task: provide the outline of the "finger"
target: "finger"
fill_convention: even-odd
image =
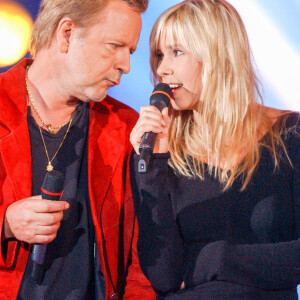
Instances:
[[[35,211],[33,212],[39,213],[54,212],[63,211],[69,208],[70,206],[68,202],[64,201],[56,201],[43,199],[37,203],[36,204],[33,210]]]
[[[153,131],[154,132],[160,132],[162,128],[162,121],[163,117],[161,113],[159,111],[158,113],[154,112],[144,111],[140,116],[135,128],[137,131],[141,130],[145,132]]]
[[[29,198],[25,199],[26,200],[41,200],[42,198],[42,196],[40,195],[35,195],[37,196],[33,196]]]
[[[47,244],[51,242],[56,238],[57,234],[57,232],[49,235],[38,235],[34,236],[35,237],[30,240],[30,244]]]
[[[169,117],[168,112],[169,112],[168,107],[164,107],[166,108],[163,108],[161,112],[162,116],[166,118],[167,117]]]
[[[51,235],[56,233],[60,227],[61,222],[58,222],[51,225],[39,226],[37,226],[35,228],[35,235]]]
[[[145,133],[148,132],[160,133],[164,131],[163,126],[157,127],[157,124],[152,125],[150,124],[142,124],[136,128],[134,132],[133,130],[130,136],[130,141],[132,144],[137,154],[139,151],[138,149],[142,141],[142,139]]]
[[[161,113],[162,115],[162,124],[163,126],[167,126],[168,128],[170,120],[169,113],[169,111],[167,107],[163,109]]]
[[[141,106],[140,111],[140,115],[145,112],[152,112],[160,114],[160,112],[158,108],[152,105],[148,105],[150,106]]]
[[[38,226],[50,226],[59,222],[63,219],[63,211],[58,211],[60,212],[46,213],[37,213],[34,221]]]
[[[161,116],[157,119],[154,119],[146,117],[143,118],[143,120],[139,120],[135,127],[133,129],[130,135],[130,140],[134,147],[136,143],[140,143],[143,136],[146,132],[150,132],[159,133],[163,131],[163,126],[162,128],[161,121],[162,117]]]
[[[139,125],[136,132],[139,137],[144,135],[147,132],[151,132],[158,133],[162,132],[163,128],[161,121],[159,122],[155,120],[147,120],[147,122],[144,122],[140,124]]]

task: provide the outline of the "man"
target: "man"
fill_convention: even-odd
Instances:
[[[0,258],[0,299],[155,299],[154,293],[139,267],[136,251],[137,232],[129,181],[128,159],[130,155],[129,135],[137,117],[133,110],[106,95],[107,89],[120,83],[121,75],[130,71],[130,56],[136,49],[141,28],[141,13],[147,9],[148,0],[44,0],[33,30],[31,52],[34,60],[25,60],[0,77],[0,229],[1,235]],[[64,191],[60,202],[41,199],[41,188],[45,174],[53,169],[62,172],[64,176]],[[32,261],[30,253],[33,244],[47,244],[42,283],[32,281]]]

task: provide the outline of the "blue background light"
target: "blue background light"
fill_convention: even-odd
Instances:
[[[300,0],[228,0],[235,6],[242,17],[249,35],[250,41],[258,69],[259,73],[259,77],[263,85],[263,99],[265,105],[283,109],[300,110],[300,86],[299,82],[300,74],[300,36],[299,32],[300,24]],[[137,50],[131,57],[131,70],[130,74],[123,75],[120,85],[113,88],[108,92],[109,95],[127,104],[138,111],[142,105],[147,105],[149,101],[149,96],[153,89],[150,79],[149,52],[148,45],[149,35],[153,24],[158,15],[167,8],[181,1],[177,0],[151,0],[147,12],[143,14],[143,26]],[[33,19],[37,17],[40,1],[36,0],[20,0],[16,1],[29,11]],[[0,72],[3,72],[9,68],[0,68]]]
[[[264,89],[264,102],[267,106],[271,106],[284,109],[300,110],[300,36],[299,32],[300,24],[300,0],[229,0],[236,8],[241,15],[249,35],[251,45]],[[143,16],[143,26],[137,50],[131,58],[131,70],[130,74],[124,75],[120,85],[110,90],[109,95],[124,102],[138,111],[140,106],[149,104],[149,96],[153,89],[150,79],[150,74],[148,41],[150,32],[153,24],[158,15],[167,8],[181,1],[177,0],[150,0],[149,8]],[[36,0],[20,0],[15,2],[20,4],[29,11],[33,19],[37,17],[40,1]],[[0,68],[0,73],[5,71],[9,68]],[[300,294],[300,287],[298,291]]]

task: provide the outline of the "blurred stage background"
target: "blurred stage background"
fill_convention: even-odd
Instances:
[[[245,23],[261,80],[264,88],[263,92],[265,105],[280,108],[300,111],[300,0],[229,0],[237,9]],[[161,12],[170,6],[180,2],[179,0],[150,0],[149,10],[143,15],[143,27],[138,48],[131,59],[131,72],[123,77],[120,85],[110,90],[109,95],[129,105],[139,112],[140,106],[149,104],[149,96],[153,89],[150,79],[148,40],[151,28],[155,20]],[[13,15],[8,17],[4,4],[9,1],[0,0],[0,73],[9,69],[13,63],[5,67],[2,58],[16,51],[12,49],[19,44],[18,40],[7,30],[5,21],[10,20],[12,28],[17,23],[22,30],[20,38],[23,39],[22,44],[26,46],[27,33],[30,20],[24,23],[20,17],[24,12],[16,9],[9,12]],[[16,0],[13,2],[22,6],[34,20],[38,13],[40,0]]]
[[[300,111],[300,0],[228,0],[237,8],[243,19],[247,29],[260,78],[263,84],[263,93],[265,105],[284,109],[288,109]],[[170,6],[180,2],[179,0],[150,0],[149,10],[143,15],[143,27],[137,50],[131,58],[131,70],[130,74],[124,75],[120,85],[110,90],[109,95],[118,99],[139,111],[140,106],[148,104],[150,92],[154,89],[149,78],[150,71],[149,62],[148,40],[151,28],[158,15],[164,10]],[[1,5],[8,0],[0,0],[0,72],[7,70],[10,66],[4,68],[1,59],[2,48],[7,47],[7,51],[12,52],[12,45],[16,43],[12,36],[5,34],[2,18]],[[27,10],[33,20],[35,19],[38,13],[40,0],[14,0]],[[22,34],[23,39],[26,34]]]

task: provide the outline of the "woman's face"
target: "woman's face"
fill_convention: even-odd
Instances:
[[[196,60],[194,56],[189,52],[179,43],[174,46],[172,40],[167,35],[163,35],[157,52],[158,65],[157,72],[161,82],[168,84],[172,87],[173,98],[171,102],[172,107],[176,110],[192,110],[196,109],[198,101],[199,101],[202,87],[201,81],[202,63]]]

